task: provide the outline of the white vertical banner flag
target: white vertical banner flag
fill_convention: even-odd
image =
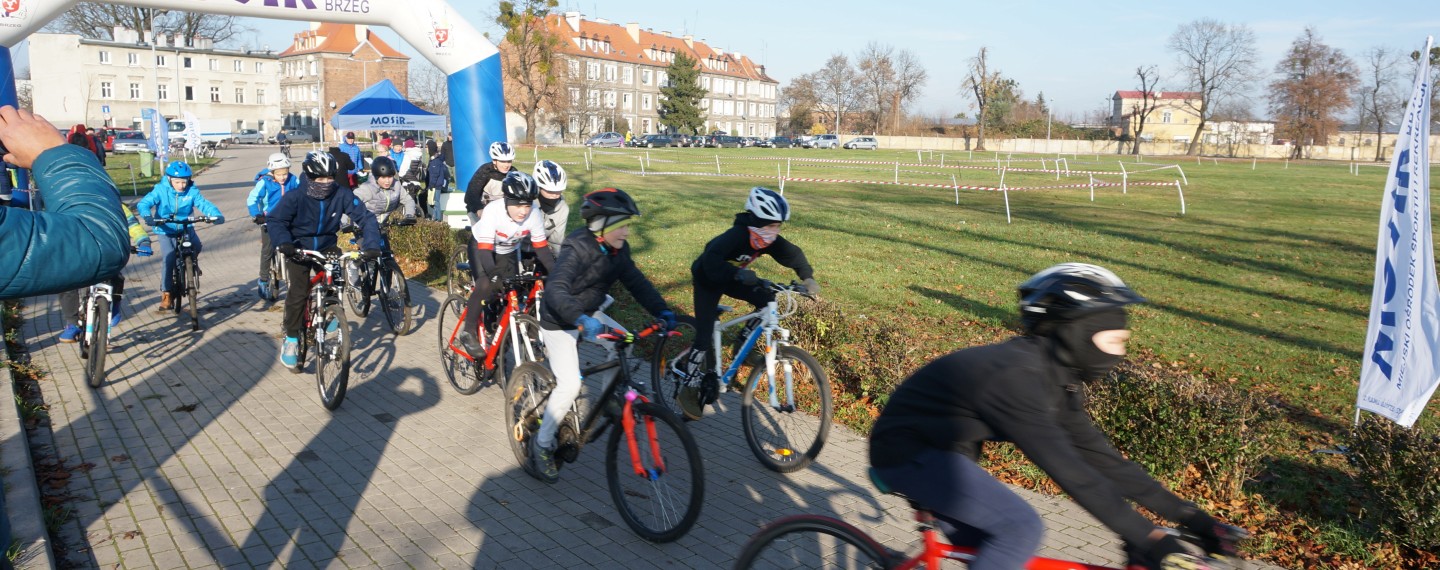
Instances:
[[[185,148],[187,152],[194,153],[199,149],[202,141],[198,125],[198,121],[190,111],[184,111],[183,116],[186,124],[184,132],[185,142]]]
[[[1440,313],[1436,313],[1440,295],[1435,268],[1430,210],[1429,135],[1431,85],[1427,83],[1429,75],[1428,57],[1433,38],[1427,38],[1425,50],[1421,52],[1413,90],[1400,126],[1393,159],[1385,185],[1379,228],[1374,288],[1364,351],[1357,406],[1388,418],[1406,428],[1414,424],[1440,381]]]

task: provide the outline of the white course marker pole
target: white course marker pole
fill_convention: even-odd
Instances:
[[[940,165],[943,169],[944,166],[945,156],[942,152],[940,160]]]
[[[651,159],[650,152],[647,150],[645,153],[645,158],[644,158],[647,164],[649,164]],[[653,167],[653,164],[649,166]]]
[[[785,175],[788,179],[791,175],[791,158],[787,158]]]
[[[1285,164],[1284,169],[1288,170],[1288,163],[1289,161],[1288,156],[1285,160]]]
[[[537,144],[532,147],[533,152],[532,154],[533,158],[533,162],[539,162],[538,157],[538,144]]]
[[[1184,181],[1185,185],[1188,185],[1188,179],[1184,173],[1182,168],[1177,164],[1175,166],[1179,172],[1181,176]]]
[[[1007,224],[1013,223],[1012,221],[1010,204],[1008,198],[1008,190],[1002,181],[1001,190],[1004,196],[1007,218]]]
[[[640,174],[643,178],[646,174],[645,165],[645,161],[644,157],[636,156],[640,164]]]
[[[955,195],[955,202],[958,207],[959,204],[959,192],[958,181],[955,175],[952,173],[952,186],[954,187]]]
[[[1089,178],[1090,200],[1093,202],[1095,198],[1094,191],[1094,178],[1091,174]]]
[[[582,153],[582,157],[583,157],[585,162],[586,172],[591,171],[591,165],[588,153]]]
[[[894,178],[894,182],[898,185],[898,179],[900,162],[899,164],[898,160],[895,164]]]
[[[777,184],[783,191],[783,177],[780,165],[777,162]]]
[[[1180,201],[1181,215],[1185,215],[1186,208],[1184,199],[1183,194],[1183,190],[1179,181],[1175,182]]]
[[[1006,171],[1002,169],[1000,172],[1000,183],[1003,188],[1004,185],[1005,175]]]
[[[1252,170],[1253,172],[1256,168],[1256,158],[1254,157],[1252,157]]]
[[[1122,194],[1128,194],[1128,173],[1124,173],[1126,174],[1122,174]]]
[[[1048,170],[1046,167],[1046,159],[1042,157],[1043,158],[1040,158],[1042,169],[1043,170]],[[1058,162],[1057,164],[1057,170],[1058,168]]]
[[[719,158],[717,153],[715,156],[716,167],[717,171],[717,175],[722,173],[721,172],[720,160]]]
[[[917,163],[922,163],[925,161],[922,157],[922,151],[918,149],[916,150],[917,156]]]

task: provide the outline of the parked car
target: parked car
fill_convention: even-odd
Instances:
[[[140,132],[133,129],[123,128],[102,128],[96,131],[103,137],[105,149],[112,152],[114,151],[114,144],[117,134],[128,132]]]
[[[671,146],[678,147],[691,147],[696,139],[697,138],[690,135],[678,134],[667,135],[671,137]]]
[[[760,140],[757,146],[769,148],[792,148],[795,144],[793,140],[787,137],[780,136]]]
[[[811,148],[823,149],[824,148],[834,149],[840,146],[838,136],[833,134],[820,134],[822,135],[817,135],[811,144]]]
[[[309,133],[305,131],[295,130],[284,130],[283,132],[289,143],[305,143],[314,142],[315,138]],[[276,142],[275,137],[271,137],[268,141],[273,143]]]
[[[616,148],[624,146],[624,136],[617,132],[603,132],[593,136],[585,142],[585,146],[594,147],[612,147]]]
[[[232,138],[233,142],[239,144],[260,144],[265,142],[266,137],[256,129],[241,129],[238,133],[234,134]]]
[[[149,149],[147,140],[144,134],[140,131],[128,130],[116,131],[108,144],[111,146],[110,151],[116,153],[137,153]]]
[[[813,144],[815,139],[814,135],[803,135],[793,140],[793,144],[798,147],[805,148],[813,148]]]
[[[641,146],[649,148],[660,147],[667,147],[674,146],[674,139],[670,135],[660,134],[650,134],[638,139]]]
[[[846,142],[843,146],[844,149],[861,149],[878,150],[878,143],[876,139],[872,137],[858,137]]]
[[[704,146],[712,148],[739,148],[743,145],[740,137],[725,135],[712,135],[706,139]]]

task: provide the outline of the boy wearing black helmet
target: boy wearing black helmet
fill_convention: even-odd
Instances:
[[[533,179],[521,172],[511,172],[502,182],[503,199],[490,202],[483,210],[477,222],[471,227],[474,244],[471,261],[475,284],[468,302],[463,326],[456,339],[469,355],[484,355],[484,343],[476,337],[484,305],[495,292],[495,284],[502,279],[515,276],[518,271],[516,251],[525,240],[531,241],[537,262],[548,273],[556,263],[546,240],[543,217],[535,210],[536,190]]]
[[[299,190],[285,193],[266,217],[266,228],[278,252],[287,258],[286,271],[289,287],[284,307],[284,328],[286,337],[281,346],[280,362],[293,372],[299,372],[297,357],[299,337],[304,326],[302,321],[305,304],[309,296],[313,266],[304,260],[297,261],[296,256],[300,249],[319,251],[335,248],[343,214],[361,228],[362,247],[367,258],[375,258],[381,255],[381,238],[375,218],[351,190],[337,186],[335,179],[343,173],[332,156],[324,151],[312,151],[306,155],[301,167],[306,180]]]
[[[781,265],[794,270],[810,294],[818,296],[820,288],[814,278],[814,272],[802,249],[780,236],[782,224],[790,219],[790,207],[783,195],[768,188],[755,187],[750,190],[745,211],[737,214],[731,227],[708,243],[702,253],[692,264],[693,295],[696,321],[696,334],[693,346],[674,360],[672,372],[687,382],[677,396],[680,409],[691,420],[699,420],[703,414],[701,379],[718,383],[717,378],[704,373],[714,367],[709,353],[721,296],[730,296],[762,308],[775,299],[774,293],[765,286],[749,266],[763,256],[770,255]],[[760,321],[752,319],[741,332],[742,339],[746,337]],[[714,393],[719,390],[712,385],[707,392]]]
[[[580,213],[586,225],[571,232],[565,239],[557,266],[546,281],[546,294],[541,313],[541,334],[550,368],[555,377],[556,385],[549,397],[540,429],[531,441],[531,457],[541,480],[552,483],[558,480],[558,470],[554,460],[555,436],[560,422],[579,393],[581,384],[577,345],[580,338],[593,342],[607,328],[621,328],[599,311],[611,287],[618,281],[623,283],[639,304],[673,329],[675,325],[675,316],[657,290],[633,262],[627,240],[631,232],[630,224],[641,212],[628,194],[616,188],[606,188],[584,195]]]
[[[931,362],[903,381],[891,396],[872,430],[869,458],[879,481],[935,513],[953,544],[980,547],[970,569],[1021,568],[1040,545],[1043,526],[1040,518],[1025,502],[977,465],[984,440],[1011,441],[1078,503],[1124,539],[1134,562],[1150,568],[1207,568],[1203,561],[1186,552],[1179,541],[1154,526],[1127,503],[1127,498],[1203,537],[1209,552],[1233,555],[1233,530],[1167,490],[1139,466],[1116,451],[1086,414],[1083,401],[1085,383],[1103,379],[1124,357],[1127,339],[1125,306],[1145,301],[1110,271],[1090,264],[1066,263],[1043,270],[1018,287],[1024,334],[1004,342],[957,351]]]

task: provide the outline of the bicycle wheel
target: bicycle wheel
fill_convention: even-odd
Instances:
[[[777,472],[788,473],[807,467],[818,455],[826,440],[832,419],[831,392],[825,372],[811,355],[798,347],[781,346],[776,357],[776,378],[771,378],[763,366],[753,367],[742,397],[742,423],[747,442],[754,454],[765,467]],[[794,406],[788,405],[792,395],[786,391],[792,384]],[[773,396],[778,405],[772,405],[772,387],[775,392]]]
[[[656,404],[636,401],[631,408],[637,445],[631,446],[617,417],[607,446],[606,465],[607,478],[612,497],[623,520],[640,537],[653,542],[668,542],[676,540],[688,532],[699,516],[704,498],[703,466],[698,447],[690,433],[678,419],[665,408]],[[644,474],[636,473],[638,467]]]
[[[266,300],[272,302],[276,300],[280,297],[279,290],[285,282],[285,274],[282,256],[277,253],[272,256],[271,263],[267,270],[267,278],[269,285]]]
[[[393,333],[397,335],[403,335],[408,332],[412,324],[412,316],[406,301],[408,297],[406,279],[398,264],[393,260],[387,260],[380,270],[378,300],[384,316]]]
[[[824,568],[829,569],[883,569],[892,566],[887,550],[862,531],[842,521],[818,515],[798,515],[780,519],[762,528],[747,541],[734,566],[735,570],[779,570]]]
[[[540,337],[540,323],[535,317],[523,314],[514,316],[511,325],[514,335],[522,340],[516,346],[511,337],[512,331],[506,331],[507,337],[502,339],[504,343],[497,358],[496,369],[492,374],[495,383],[504,386],[509,386],[509,378],[519,365],[529,362],[543,362],[545,357]]]
[[[184,290],[188,298],[189,309],[188,310],[192,320],[192,330],[199,330],[200,326],[200,322],[198,316],[198,292],[199,284],[196,263],[196,259],[193,257],[186,257],[184,263],[184,273],[185,277]]]
[[[438,334],[440,358],[450,384],[462,395],[474,394],[480,387],[480,380],[475,363],[461,355],[454,348],[454,338],[462,324],[461,315],[467,302],[463,297],[452,296],[442,305],[438,319]]]
[[[349,259],[345,271],[347,278],[353,275],[357,278],[346,283],[344,288],[346,298],[353,313],[362,319],[368,316],[370,309],[370,293],[368,286],[370,279],[369,265]]]
[[[325,308],[314,334],[316,339],[316,379],[318,391],[323,405],[330,410],[338,409],[346,395],[350,361],[350,347],[349,328],[345,313],[337,303]]]
[[[446,282],[448,295],[459,295],[464,293],[464,285],[473,282],[473,274],[468,270],[462,270],[456,267],[461,263],[468,263],[468,256],[465,243],[461,243],[452,247],[451,253],[448,258],[447,277]]]
[[[695,339],[695,318],[688,316],[677,316],[678,325],[675,330],[680,335],[664,338],[656,337],[655,343],[639,344],[642,350],[650,350],[648,357],[651,363],[651,388],[652,392],[649,396],[653,402],[663,406],[677,417],[684,417],[675,398],[684,381],[671,372],[669,365],[680,352],[691,346]]]
[[[89,313],[86,317],[85,328],[94,330],[82,331],[81,338],[89,340],[82,345],[82,350],[87,360],[85,367],[85,374],[88,385],[93,388],[99,388],[104,382],[106,373],[105,364],[108,341],[110,314],[110,301],[103,297],[97,296]]]
[[[530,452],[530,441],[540,427],[548,397],[555,383],[552,373],[539,363],[526,363],[517,368],[511,376],[511,382],[506,386],[505,415],[505,425],[508,432],[506,438],[517,461],[523,470],[532,477],[539,479],[540,475],[534,468]]]

